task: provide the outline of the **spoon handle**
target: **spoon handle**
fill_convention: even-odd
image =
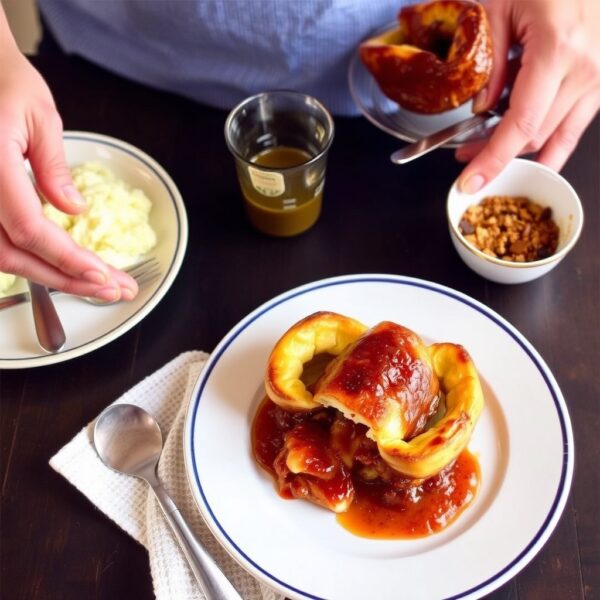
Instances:
[[[28,284],[30,294],[35,327],[40,346],[49,353],[55,353],[62,349],[66,340],[65,333],[47,288],[42,285],[29,281]]]
[[[160,483],[156,484],[149,481],[164,514],[183,551],[194,574],[207,600],[242,600],[242,598],[220,569],[213,559],[204,548],[189,527],[180,511]]]

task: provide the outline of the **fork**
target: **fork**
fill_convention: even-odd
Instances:
[[[142,289],[160,277],[161,273],[159,263],[155,257],[150,257],[123,270],[135,279],[138,285],[139,289]],[[120,302],[120,300],[114,301],[98,300],[100,299],[83,297],[82,299],[92,304],[100,306],[105,306],[114,304]],[[1,301],[0,302],[0,309],[2,308]]]
[[[161,274],[160,265],[158,261],[155,257],[150,257],[123,270],[135,279],[138,285],[139,289],[143,289],[159,278]],[[30,301],[31,297],[29,292],[23,292],[0,299],[0,310],[15,306]],[[98,306],[105,306],[113,304],[120,301],[111,302],[98,300],[93,298],[80,297],[81,299]],[[50,289],[50,294],[56,294],[65,293],[58,290]]]

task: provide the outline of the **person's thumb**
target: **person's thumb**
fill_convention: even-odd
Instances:
[[[86,206],[85,200],[79,193],[73,183],[70,170],[66,162],[62,135],[63,131],[61,119],[55,109],[49,109],[43,119],[43,123],[36,123],[36,118],[33,119],[33,127],[34,131],[30,131],[29,142],[27,154],[35,180],[35,184],[40,194],[49,202],[61,211],[72,214],[81,212]]]

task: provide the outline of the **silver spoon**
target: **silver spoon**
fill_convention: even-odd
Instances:
[[[157,477],[156,470],[163,446],[162,434],[159,425],[151,415],[139,407],[129,404],[119,404],[108,407],[97,418],[94,428],[94,444],[99,456],[104,464],[115,471],[143,479],[150,485],[169,524],[186,557],[191,568],[207,600],[243,600],[190,529],[178,508],[165,490]]]

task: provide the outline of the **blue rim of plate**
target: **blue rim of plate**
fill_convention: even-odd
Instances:
[[[156,289],[146,301],[122,323],[99,336],[90,339],[78,346],[70,347],[65,351],[50,355],[46,354],[16,358],[0,358],[0,368],[6,368],[23,366],[25,368],[53,364],[81,356],[88,352],[81,352],[81,348],[90,345],[94,345],[90,352],[112,341],[133,327],[150,312],[169,288],[180,267],[187,244],[187,218],[182,198],[175,184],[167,173],[156,161],[143,151],[128,143],[102,134],[80,131],[66,131],[62,134],[64,140],[92,142],[104,145],[121,151],[136,159],[155,175],[164,187],[173,205],[177,223],[176,249],[163,276],[157,283]],[[107,340],[99,346],[95,345],[104,340]],[[121,330],[127,323],[127,329]]]
[[[539,529],[526,546],[515,558],[492,576],[470,588],[442,600],[456,600],[470,596],[475,598],[495,590],[525,567],[541,549],[556,526],[564,508],[570,489],[574,465],[574,449],[572,429],[566,405],[557,384],[551,380],[549,368],[525,338],[511,325],[491,309],[465,294],[444,286],[415,278],[391,275],[351,275],[322,280],[293,289],[278,296],[259,307],[234,327],[217,346],[204,367],[197,382],[188,408],[185,444],[189,444],[194,482],[212,521],[242,560],[234,556],[240,563],[247,562],[272,582],[283,588],[312,600],[327,600],[295,587],[278,578],[259,565],[240,548],[218,520],[206,497],[200,481],[193,444],[197,412],[203,391],[213,369],[232,342],[252,323],[277,306],[301,295],[326,287],[359,283],[389,283],[417,287],[447,296],[466,305],[487,317],[510,336],[522,349],[539,371],[553,400],[560,426],[563,449],[563,456],[559,483],[549,511]]]

